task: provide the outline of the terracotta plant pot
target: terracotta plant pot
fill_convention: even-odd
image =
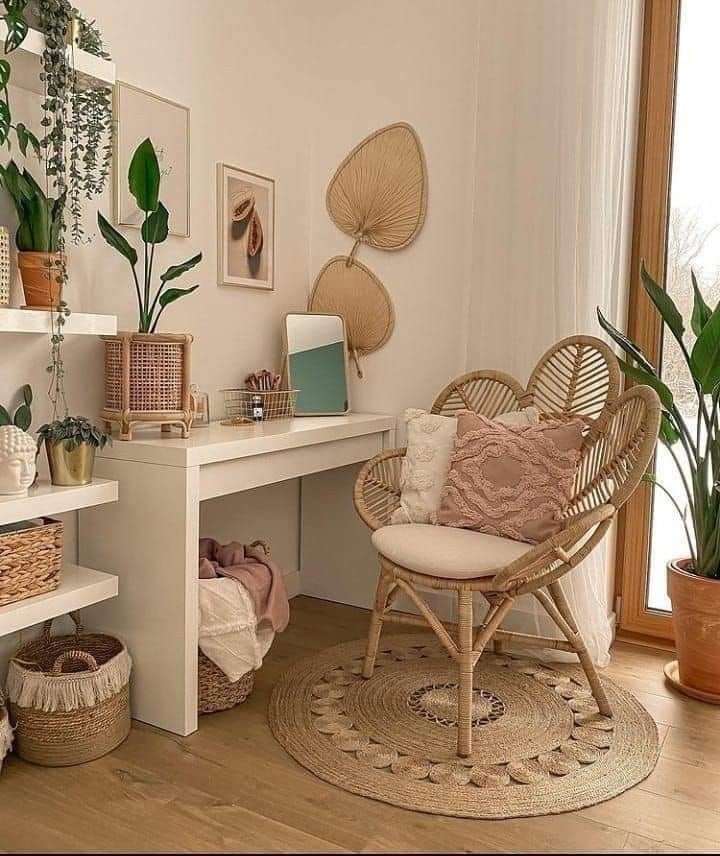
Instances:
[[[668,563],[668,591],[672,604],[673,621],[678,660],[666,665],[665,673],[669,680],[682,692],[708,702],[720,704],[720,580],[699,576],[688,571],[691,564],[690,560],[676,560]]]
[[[17,257],[27,308],[47,310],[57,307],[60,299],[61,287],[60,281],[65,257],[61,253],[32,252],[18,252]]]

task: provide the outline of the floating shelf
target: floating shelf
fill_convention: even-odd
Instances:
[[[116,501],[118,497],[118,482],[95,478],[89,485],[73,487],[59,487],[43,482],[30,489],[27,496],[0,496],[0,526],[37,517],[57,514]]]
[[[0,332],[13,333],[50,334],[52,329],[50,311],[18,309],[14,308],[0,308]],[[88,314],[84,313],[71,313],[64,326],[64,334],[83,335],[114,335],[117,331],[117,318],[113,315]]]
[[[21,46],[10,55],[11,71],[10,85],[40,94],[44,94],[43,83],[40,79],[41,66],[40,61],[45,45],[45,36],[36,29],[30,29]],[[115,64],[111,61],[102,59],[76,47],[67,46],[68,62],[76,69],[78,86],[84,88],[103,86],[112,87],[115,83]],[[0,40],[4,43],[8,31],[5,21],[0,18]]]
[[[60,585],[55,591],[22,600],[0,607],[0,637],[67,613],[118,596],[118,578],[112,575],[75,565],[63,565]]]

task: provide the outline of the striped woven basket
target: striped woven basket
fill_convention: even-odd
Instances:
[[[198,648],[198,711],[200,715],[229,709],[246,701],[254,688],[255,672],[251,671],[242,676],[236,682],[231,682],[222,670]]]
[[[125,645],[113,636],[84,632],[78,616],[70,613],[77,629],[73,635],[51,636],[51,621],[46,622],[40,638],[21,647],[10,662],[7,683],[11,719],[15,726],[15,750],[25,760],[45,766],[67,766],[84,763],[107,754],[125,740],[130,730],[129,682],[132,663]]]

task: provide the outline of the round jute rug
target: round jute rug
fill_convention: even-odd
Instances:
[[[269,724],[277,740],[298,762],[319,777],[345,790],[414,810],[473,818],[504,818],[550,814],[575,810],[609,799],[643,780],[654,768],[659,750],[656,726],[647,712],[632,695],[606,678],[603,682],[613,709],[612,718],[601,717],[579,666],[544,665],[536,660],[485,653],[474,671],[473,756],[461,761],[456,754],[457,667],[431,634],[384,636],[374,676],[368,681],[361,677],[365,640],[359,640],[330,648],[293,665],[274,688],[269,709]]]

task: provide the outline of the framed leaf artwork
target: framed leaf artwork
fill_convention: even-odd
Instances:
[[[161,169],[163,203],[169,212],[169,234],[184,237],[190,236],[189,108],[118,80],[114,89],[114,114],[116,122],[114,168],[114,216],[117,225],[138,227],[142,226],[143,216],[129,190],[127,176],[132,155],[140,142],[149,137],[155,149]]]

